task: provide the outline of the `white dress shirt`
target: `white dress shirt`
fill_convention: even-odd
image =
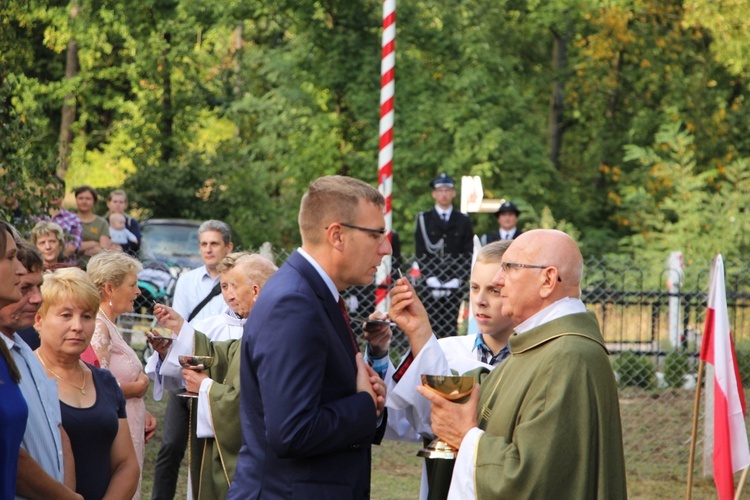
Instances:
[[[215,284],[219,283],[220,277],[213,278],[209,273],[205,265],[180,275],[176,284],[172,307],[177,313],[187,321],[188,318],[196,306],[202,302],[211,291]],[[190,323],[194,324],[201,319],[221,314],[227,306],[221,294],[216,295],[209,303],[205,305]]]

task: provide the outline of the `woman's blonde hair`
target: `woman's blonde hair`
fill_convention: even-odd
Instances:
[[[49,308],[67,302],[72,302],[83,309],[96,315],[100,302],[100,296],[90,278],[83,270],[73,267],[56,270],[45,275],[41,289],[43,300],[39,313],[43,317]]]
[[[113,251],[104,251],[92,257],[87,266],[87,272],[102,297],[107,283],[116,288],[121,285],[129,274],[133,274],[137,275],[143,268],[142,264],[134,258],[124,253]]]

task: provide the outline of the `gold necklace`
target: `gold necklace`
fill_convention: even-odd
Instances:
[[[114,325],[114,323],[108,316],[100,306],[99,308],[99,312],[101,312],[101,313],[108,322]]]
[[[86,376],[83,370],[80,366],[80,360],[78,365],[81,370],[83,377],[83,382],[80,388],[78,386],[69,382],[60,376],[50,368],[46,364],[38,349],[35,353],[42,364],[45,368],[57,378],[63,382],[77,389],[84,395],[86,395],[85,387],[86,383]]]

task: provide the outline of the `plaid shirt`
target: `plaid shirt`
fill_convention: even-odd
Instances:
[[[486,363],[492,366],[498,364],[507,358],[510,354],[509,345],[507,344],[495,355],[490,348],[484,341],[482,334],[478,332],[474,346],[472,350],[476,351],[478,360],[484,363]]]

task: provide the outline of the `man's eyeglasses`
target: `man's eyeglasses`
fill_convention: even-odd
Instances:
[[[527,264],[517,263],[502,261],[500,265],[502,270],[504,274],[508,273],[510,269],[524,268],[533,269],[545,269],[555,266],[539,265]],[[558,274],[557,281],[562,282],[561,278]]]
[[[341,222],[339,222],[340,225],[347,228],[354,229],[369,233],[374,235],[378,235],[378,241],[382,242],[386,239],[387,235],[386,229],[381,229],[369,228],[355,225]],[[325,228],[327,230],[329,226]]]

